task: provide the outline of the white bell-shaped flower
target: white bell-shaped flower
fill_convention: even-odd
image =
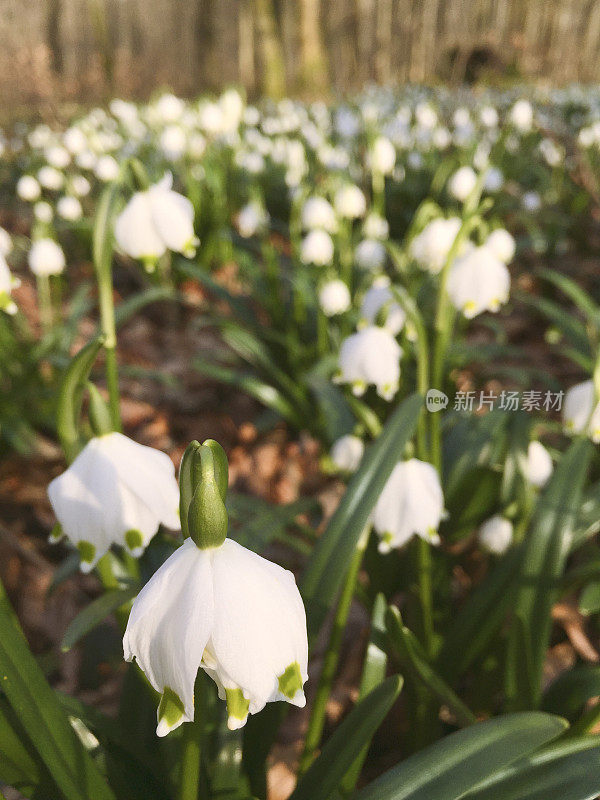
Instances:
[[[354,472],[358,467],[362,459],[364,452],[364,443],[359,437],[349,434],[341,437],[334,443],[331,449],[330,454],[331,459],[336,468],[344,472]]]
[[[507,302],[510,288],[510,274],[506,266],[485,246],[469,249],[465,254],[454,260],[451,266],[447,286],[448,294],[455,308],[463,313],[469,320],[487,310],[494,312],[498,311],[501,305]]]
[[[474,170],[469,166],[461,166],[451,177],[448,186],[449,193],[458,200],[464,202],[470,196],[474,189],[477,182],[477,176]]]
[[[478,533],[478,540],[482,548],[488,552],[495,555],[501,555],[506,552],[512,543],[513,537],[513,525],[509,520],[499,515],[495,515],[483,523],[480,527]]]
[[[20,281],[12,276],[8,265],[2,253],[0,251],[0,310],[11,315],[16,313],[17,307],[11,297],[11,291],[19,285]]]
[[[11,252],[13,248],[12,240],[10,235],[4,228],[0,227],[0,256],[7,257]]]
[[[378,136],[373,143],[369,155],[369,161],[372,170],[383,175],[388,175],[393,171],[396,160],[396,151],[391,141],[386,136]]]
[[[32,175],[23,175],[18,179],[16,186],[16,192],[19,198],[28,202],[34,202],[41,196],[41,188],[37,180]]]
[[[509,116],[510,122],[522,133],[526,133],[531,130],[533,123],[534,115],[532,106],[528,100],[522,98],[517,100],[511,109]]]
[[[302,227],[306,230],[321,229],[331,234],[337,233],[338,227],[338,221],[334,210],[330,203],[324,198],[320,197],[310,197],[305,202],[302,208],[301,217]]]
[[[485,242],[485,246],[500,260],[506,264],[510,263],[513,259],[516,251],[516,244],[512,235],[506,229],[498,228],[490,233]]]
[[[434,274],[439,273],[444,265],[461,226],[461,220],[455,216],[448,219],[440,218],[432,220],[412,241],[410,245],[410,253],[422,268]]]
[[[250,714],[258,713],[268,702],[284,700],[300,707],[305,705],[303,686],[307,678],[308,647],[304,607],[292,573],[248,550],[231,539],[217,547],[201,549],[189,538],[159,569],[142,590],[134,602],[123,641],[125,660],[135,658],[151,684],[162,696],[158,711],[157,734],[162,737],[183,723],[194,719],[194,685],[198,669],[202,668],[217,684],[220,697],[227,701],[229,729],[242,728]]]
[[[323,284],[319,291],[319,304],[323,312],[328,318],[343,313],[349,309],[351,305],[351,297],[349,289],[341,279],[334,279]]]
[[[345,218],[354,219],[364,216],[366,209],[366,199],[361,189],[357,185],[349,184],[340,188],[336,193],[334,199],[334,206],[339,215]]]
[[[414,458],[400,463],[395,466],[378,499],[373,514],[373,527],[380,537],[379,551],[386,554],[393,548],[399,548],[405,545],[414,534],[434,544],[439,544],[438,527],[444,515],[444,498],[437,470],[430,464]]]
[[[354,256],[356,264],[361,269],[373,271],[383,268],[386,260],[387,252],[384,244],[380,241],[373,239],[363,239],[357,246],[355,250]]]
[[[567,431],[571,433],[580,433],[585,431],[594,443],[600,443],[600,402],[596,401],[594,385],[592,380],[587,380],[569,389],[566,393],[563,408],[563,422]]]
[[[313,264],[317,266],[325,266],[329,264],[333,261],[334,253],[334,244],[330,235],[324,230],[318,229],[314,229],[307,234],[302,241],[300,251],[300,257],[303,263],[308,264]]]
[[[65,258],[63,250],[54,240],[47,238],[37,240],[33,243],[28,255],[28,263],[31,270],[35,275],[42,276],[54,275],[62,273],[65,267]]]
[[[115,222],[115,237],[121,250],[133,258],[153,261],[163,255],[167,249],[192,257],[198,242],[193,230],[194,212],[192,203],[182,195],[172,190],[172,176],[168,172],[163,179],[146,191],[135,193]]]
[[[341,383],[350,383],[354,394],[358,396],[363,395],[369,385],[375,385],[378,394],[384,399],[391,400],[398,390],[400,374],[400,360],[402,356],[402,350],[392,335],[386,329],[371,325],[346,338],[342,344],[339,356],[339,376],[336,380]]]
[[[269,221],[269,214],[259,202],[255,201],[251,201],[244,206],[238,213],[236,219],[236,224],[239,234],[244,238],[249,238],[253,236],[267,225]]]
[[[364,296],[360,311],[362,320],[369,324],[379,323],[395,337],[404,327],[406,316],[404,310],[395,299],[387,276],[379,276],[373,283],[371,287]]]
[[[531,441],[528,447],[527,458],[525,465],[525,477],[534,487],[541,488],[546,484],[553,472],[553,464],[552,459],[547,449],[539,441]]]
[[[50,501],[63,532],[77,547],[81,554],[81,570],[88,573],[113,544],[120,544],[137,557],[141,554],[161,524],[177,531],[180,527],[178,512],[179,492],[172,462],[166,454],[153,448],[141,445],[119,433],[113,432],[90,440],[66,471],[50,483],[48,490]]]

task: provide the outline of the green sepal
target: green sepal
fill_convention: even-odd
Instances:
[[[283,674],[278,679],[278,687],[281,694],[290,699],[293,699],[299,691],[302,691],[303,686],[301,673],[299,663],[295,661],[287,667]]]
[[[183,703],[177,693],[167,686],[166,686],[161,697],[158,710],[158,717],[159,729],[164,728],[165,733],[177,726],[184,714],[185,709]]]
[[[57,433],[67,461],[71,463],[78,454],[82,446],[79,428],[79,424],[84,388],[93,364],[104,341],[103,337],[97,337],[82,348],[71,361],[64,375],[59,394],[57,410]]]
[[[91,542],[84,540],[80,540],[76,545],[80,555],[82,563],[87,564],[92,564],[94,560],[96,553],[96,547]]]
[[[227,534],[228,518],[224,503],[227,491],[228,479],[228,463],[224,450],[216,441],[209,439],[201,445],[195,440],[188,446],[181,461],[179,477],[180,489],[180,513],[183,537],[190,536],[201,549],[221,546]]]
[[[225,688],[227,708],[229,716],[242,721],[246,719],[249,709],[249,701],[245,698],[241,689],[239,688],[231,689]]]
[[[89,401],[88,413],[91,426],[95,436],[102,436],[115,431],[111,413],[107,405],[96,386],[92,382],[88,381],[87,386]]]
[[[125,542],[130,551],[134,551],[138,550],[144,546],[143,538],[142,534],[139,530],[135,529],[130,529],[124,534]]]

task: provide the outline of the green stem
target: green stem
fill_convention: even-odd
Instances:
[[[36,279],[41,326],[44,334],[49,333],[52,329],[53,314],[51,297],[50,276],[39,274]]]
[[[310,767],[320,743],[325,722],[327,705],[338,664],[343,635],[352,601],[360,568],[370,533],[370,526],[367,526],[363,532],[357,546],[349,567],[342,590],[337,608],[310,718],[306,736],[304,749],[300,762],[298,774],[302,775]]]
[[[372,176],[373,207],[379,216],[385,217],[385,177],[380,171],[373,171]]]
[[[105,367],[110,409],[114,427],[116,431],[121,431],[122,427],[120,411],[120,400],[117,357],[116,352],[117,343],[112,280],[112,267],[101,274],[97,272],[101,331],[105,339],[104,345],[105,353]]]
[[[434,635],[433,612],[432,568],[431,545],[421,537],[417,537],[416,547],[417,551],[417,566],[419,599],[421,608],[422,638],[422,643],[428,657],[433,659],[435,639]]]
[[[198,800],[201,772],[201,761],[203,728],[201,723],[196,721],[183,724],[183,730],[180,780],[179,787],[178,800]]]

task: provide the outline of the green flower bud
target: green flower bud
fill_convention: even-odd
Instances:
[[[89,398],[89,408],[88,410],[90,423],[95,436],[101,436],[115,431],[110,411],[107,405],[96,386],[88,380],[87,387]]]
[[[226,497],[228,478],[228,466],[226,456],[221,446],[215,440],[206,440],[201,446],[196,440],[189,445],[182,459],[180,470],[180,512],[183,537],[191,537],[200,549],[219,547],[224,541],[227,535],[228,519],[224,501]]]

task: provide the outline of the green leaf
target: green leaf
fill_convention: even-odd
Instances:
[[[573,719],[581,710],[589,699],[600,696],[600,666],[588,664],[575,667],[563,673],[549,686],[544,695],[542,704],[543,710]]]
[[[596,304],[592,298],[581,286],[564,274],[550,268],[544,268],[537,271],[541,276],[560,289],[587,318],[590,323],[596,328],[600,328],[600,307]]]
[[[385,616],[387,605],[384,594],[378,594],[375,599],[371,620],[371,633],[367,647],[359,690],[359,700],[363,699],[385,679],[388,658],[385,651],[377,644],[385,635]],[[365,745],[346,774],[341,784],[340,788],[343,795],[349,795],[354,789],[360,775],[363,765],[368,753],[368,745]]]
[[[579,600],[579,608],[582,614],[586,616],[598,613],[600,610],[600,584],[597,580],[593,582],[588,583],[582,590]]]
[[[565,722],[559,718],[538,712],[528,712],[508,715],[474,725],[450,735],[421,751],[387,772],[356,795],[356,800],[457,800],[464,797],[465,793],[502,768],[511,764],[559,736],[567,727]]]
[[[336,788],[355,759],[370,742],[375,732],[399,695],[403,682],[401,676],[393,676],[372,691],[351,711],[325,745],[320,755],[300,780],[289,800],[326,800]]]
[[[318,632],[327,613],[334,603],[364,527],[379,496],[394,467],[401,458],[406,445],[414,433],[422,406],[422,396],[415,394],[406,399],[388,420],[380,436],[366,451],[359,468],[350,481],[341,502],[315,547],[301,582],[301,590],[307,610],[309,635],[314,636]]]
[[[47,793],[57,792],[56,786],[51,781],[40,760],[31,751],[30,743],[19,724],[5,698],[0,695],[0,784],[5,784],[19,790],[26,796],[34,795],[36,788],[44,782]]]
[[[600,792],[600,748],[597,737],[585,737],[545,749],[515,763],[487,780],[483,787],[477,788],[461,796],[461,800],[549,800],[553,798],[560,800],[595,800]]]
[[[434,697],[439,701],[440,705],[446,704],[455,717],[459,726],[464,727],[474,724],[476,720],[475,716],[446,683],[429,664],[418,640],[410,630],[402,624],[402,620],[398,609],[393,606],[389,606],[386,613],[386,625],[394,656],[406,674],[410,674],[414,680],[423,684]]]
[[[177,300],[180,296],[173,289],[163,286],[153,286],[144,290],[122,302],[115,311],[115,322],[117,327],[124,325],[134,316],[146,306],[156,302]]]
[[[571,544],[574,526],[593,448],[589,441],[580,439],[573,442],[560,460],[545,490],[539,498],[531,528],[525,540],[519,576],[519,586],[515,603],[515,613],[522,622],[522,633],[513,625],[513,646],[509,648],[509,660],[513,658],[512,669],[513,674],[521,670],[530,654],[534,696],[529,698],[523,697],[508,698],[519,708],[521,704],[538,703],[541,691],[541,676],[552,625],[551,610],[556,598]],[[526,645],[528,653],[523,650]]]
[[[97,337],[82,348],[71,361],[64,375],[59,394],[57,410],[57,431],[60,442],[68,462],[72,462],[79,452],[82,446],[79,428],[79,423],[83,394],[89,374],[103,342],[103,337]]]
[[[256,376],[199,359],[194,359],[194,366],[199,372],[216,381],[233,386],[251,396],[286,420],[296,428],[304,428],[304,419],[299,415],[296,407],[275,387],[264,382]]]
[[[0,639],[0,686],[37,752],[66,800],[115,800],[114,796],[98,771],[94,762],[77,737],[52,690],[28,648],[23,635],[19,628],[3,588],[0,583],[0,628],[2,632]]]
[[[61,645],[63,651],[68,651],[82,638],[92,630],[108,616],[129,602],[139,592],[139,587],[133,586],[125,589],[115,589],[107,591],[84,608],[70,623],[63,637]]]

